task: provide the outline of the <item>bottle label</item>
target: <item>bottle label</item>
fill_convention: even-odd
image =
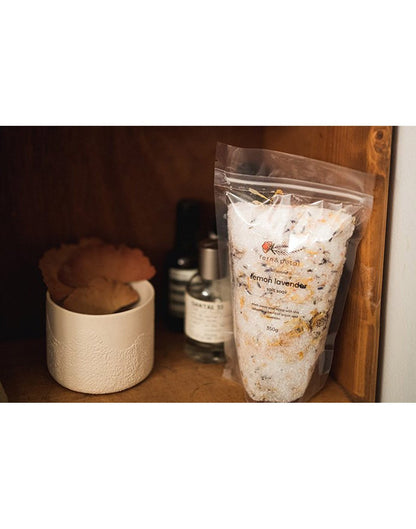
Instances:
[[[183,318],[185,310],[185,301],[184,299],[186,286],[192,277],[197,273],[197,269],[185,269],[169,268],[169,310],[170,314],[176,317]]]
[[[185,334],[190,338],[203,343],[220,343],[224,342],[224,323],[226,316],[229,312],[229,303],[218,300],[212,302],[202,301],[193,297],[186,292],[185,297]]]

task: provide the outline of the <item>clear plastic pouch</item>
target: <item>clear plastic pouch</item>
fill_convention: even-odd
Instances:
[[[248,400],[272,402],[307,401],[324,386],[331,368],[336,334],[339,327],[355,261],[356,251],[372,209],[375,176],[325,162],[264,149],[247,149],[218,144],[215,171],[215,198],[221,272],[229,278],[224,296],[229,298],[232,308],[232,324],[225,332],[225,350],[227,361],[224,375],[243,383]]]

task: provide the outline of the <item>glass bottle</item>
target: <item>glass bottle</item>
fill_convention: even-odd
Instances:
[[[199,272],[195,274],[186,287],[185,302],[185,351],[187,355],[198,361],[208,363],[224,362],[224,325],[229,313],[229,304],[223,301],[222,297],[223,287],[219,273],[218,252],[218,242],[214,237],[202,240],[199,246]]]
[[[176,223],[174,248],[169,252],[167,257],[168,279],[168,324],[171,330],[178,331],[183,331],[185,306],[184,304],[185,288],[190,279],[194,276],[197,271],[198,263],[198,243],[200,216],[200,202],[190,199],[184,199],[178,202],[176,212]]]

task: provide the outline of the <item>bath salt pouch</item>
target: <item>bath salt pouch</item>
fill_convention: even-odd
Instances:
[[[215,170],[215,198],[221,274],[229,278],[227,292],[222,293],[232,305],[232,323],[225,330],[226,366],[223,374],[242,383],[249,401],[287,402],[308,400],[325,385],[331,366],[335,339],[340,323],[354,265],[357,246],[361,239],[372,209],[375,176],[325,162],[269,150],[239,148],[218,143]]]

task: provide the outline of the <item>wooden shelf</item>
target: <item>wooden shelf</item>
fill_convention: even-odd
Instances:
[[[222,377],[223,366],[211,364],[200,364],[186,357],[183,351],[183,335],[169,332],[159,327],[156,332],[155,363],[153,370],[146,380],[132,388],[118,393],[103,395],[90,395],[74,392],[61,386],[52,379],[46,365],[45,340],[39,339],[3,342],[0,346],[0,378],[10,402],[162,402],[179,403],[202,402],[246,402],[244,392],[241,386]],[[351,402],[344,389],[330,378],[324,389],[312,399],[312,402]]]

